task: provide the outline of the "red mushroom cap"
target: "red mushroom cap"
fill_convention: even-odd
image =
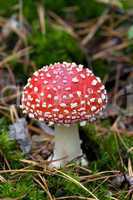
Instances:
[[[51,124],[57,123],[58,124],[69,124],[77,122],[88,121],[92,120],[95,116],[97,114],[105,108],[107,101],[107,97],[105,88],[100,79],[93,74],[92,71],[86,68],[83,68],[83,65],[77,65],[74,63],[68,63],[65,62],[61,63],[56,63],[52,65],[43,67],[34,73],[32,77],[28,79],[28,82],[24,89],[22,96],[22,106],[21,106],[25,113],[28,113],[29,117],[35,118],[41,121],[45,121]]]

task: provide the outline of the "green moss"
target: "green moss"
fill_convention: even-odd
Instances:
[[[62,0],[57,0],[53,5],[53,1],[51,0],[47,0],[43,2],[45,2],[45,5],[46,9],[51,10],[57,13],[62,16],[67,17],[69,17],[68,16],[65,11],[65,8],[72,6],[76,8],[75,13],[74,11],[75,17],[75,19],[79,21],[86,20],[92,17],[96,17],[100,15],[103,11],[105,7],[103,4],[99,4],[96,0],[82,0],[84,1],[78,0],[75,1],[71,0],[66,0],[68,1]]]
[[[123,170],[121,162],[121,159],[122,159],[126,170],[128,164],[128,160],[129,156],[130,158],[133,162],[133,156],[132,152],[130,153],[128,153],[128,149],[133,145],[133,141],[129,138],[125,136],[121,137],[121,141],[119,138],[118,139],[116,133],[108,132],[108,134],[106,136],[98,138],[100,139],[98,143],[100,144],[100,155],[98,160],[91,163],[91,169],[97,171],[101,170],[100,171],[116,169],[117,170]],[[126,146],[126,147],[123,145],[124,143]],[[120,157],[121,155],[121,158]]]
[[[23,13],[25,17],[30,23],[32,26],[32,24],[34,21],[34,20],[38,18],[37,9],[37,1],[27,0],[29,1],[23,1]]]
[[[74,61],[78,63],[81,62],[81,63],[84,62],[85,57],[84,56],[80,49],[76,40],[67,33],[66,32],[54,27],[52,27],[48,25],[47,28],[46,35],[42,35],[40,32],[39,34],[37,29],[36,29],[29,39],[29,45],[32,45],[33,47],[33,51],[31,54],[31,58],[38,66],[42,66],[46,64],[54,63],[55,62],[70,61]]]
[[[2,198],[6,197],[23,199],[23,200],[27,199],[25,200],[45,199],[43,198],[47,196],[46,195],[44,191],[40,189],[37,185],[33,180],[33,179],[32,175],[28,174],[26,174],[18,177],[18,179],[12,179],[10,175],[10,181],[9,179],[7,183],[0,184],[0,197]]]
[[[99,60],[94,61],[92,64],[93,69],[95,74],[103,79],[108,73],[109,75],[110,69],[111,68],[107,67],[108,65],[108,63],[102,60],[98,59]]]
[[[17,198],[25,200],[43,199],[47,199],[47,195],[46,194],[33,180],[33,176],[35,176],[35,174],[28,173],[26,174],[20,174],[11,176],[7,174],[6,177],[7,183],[4,183],[0,184],[0,197],[3,198],[8,197],[13,198]],[[88,127],[85,127],[85,131],[86,129],[89,135],[89,132],[93,133],[92,139],[93,138],[94,138],[92,142],[96,142],[99,143],[100,150],[100,156],[98,160],[89,163],[89,169],[91,169],[93,173],[100,171],[113,170],[117,170],[121,169],[120,162],[120,160],[118,150],[118,145],[114,136],[115,135],[111,133],[104,137],[99,137],[94,134],[96,134],[96,130],[94,126],[95,125],[91,125],[88,132]],[[56,197],[75,195],[80,196],[84,196],[88,197],[88,194],[78,186],[69,180],[61,176],[60,172],[59,174],[53,175],[45,175],[49,189],[52,195]],[[100,181],[95,181],[85,184],[85,187],[90,190],[90,191],[95,191],[94,194],[100,199],[111,200],[109,196],[109,188],[107,182],[103,183]],[[63,173],[67,174],[73,178],[78,181],[80,180],[79,177],[80,176],[79,172],[74,169],[76,169],[76,165],[72,164],[71,167],[62,169]],[[132,141],[128,138],[127,137],[123,137],[124,142],[130,147],[132,145]],[[125,191],[123,190],[121,191],[120,192],[120,200],[126,200],[124,194],[125,196]],[[123,146],[119,145],[119,150],[121,150]],[[114,191],[113,193],[113,197],[115,195]],[[14,168],[13,164],[11,168]],[[99,188],[96,191],[95,188]],[[126,162],[125,165],[127,164]]]
[[[108,128],[109,129],[111,125],[111,123],[109,119],[105,119],[101,121],[101,126],[104,128]]]
[[[127,166],[129,156],[132,161],[133,161],[133,154],[132,152],[128,153],[128,149],[130,149],[133,144],[133,141],[128,137],[126,137],[126,132],[124,136],[118,137],[116,133],[112,133],[110,130],[110,124],[109,120],[103,120],[101,123],[102,126],[108,128],[108,132],[104,135],[103,136],[99,136],[96,130],[96,125],[94,124],[88,124],[88,125],[84,127],[80,127],[80,132],[83,143],[82,147],[84,151],[87,155],[88,160],[90,161],[89,166],[92,170],[93,171],[101,171],[115,169],[123,170],[122,168],[120,156],[122,157],[125,166]]]
[[[9,125],[8,124],[6,120],[4,119],[6,118],[2,118],[0,121],[1,126],[0,135],[0,150],[2,154],[2,155],[0,154],[1,157],[5,156],[7,160],[10,164],[10,166],[14,168],[18,168],[22,166],[19,160],[23,158],[24,156],[20,150],[17,146],[15,141],[9,139],[8,128]],[[0,164],[0,168],[4,167],[3,166],[3,162],[5,161],[1,161]],[[2,123],[3,121],[3,125]]]
[[[79,21],[86,20],[90,18],[100,16],[103,11],[105,8],[105,6],[104,5],[99,3],[95,0],[83,0],[85,1],[77,0],[76,2],[72,0],[56,0],[53,4],[53,0],[40,0],[46,11],[52,11],[64,18],[70,18],[66,11],[66,8],[72,6],[76,8],[75,12],[74,13],[75,19]],[[27,1],[23,1],[23,12],[24,16],[28,19],[28,21],[32,24],[34,20],[38,18],[37,9],[37,5],[39,1],[35,1],[29,0]],[[10,16],[12,12],[14,6],[19,4],[20,3],[16,0],[10,0],[4,1],[0,0],[1,5],[0,10],[0,14],[7,15],[5,16]]]
[[[3,15],[10,16],[12,12],[12,8],[11,10],[12,6],[13,6],[17,4],[19,2],[16,0],[8,0],[6,1],[0,0],[0,14]]]
[[[67,0],[58,0],[53,3],[53,1],[51,0],[45,0],[47,1],[43,0],[43,2],[45,6],[46,10],[50,10],[57,13],[58,14],[63,16],[64,14],[64,9],[67,5],[71,5],[69,4],[70,0],[66,1]]]
[[[96,0],[86,0],[80,1],[82,0],[77,0],[75,4],[73,0],[72,2],[71,0],[73,7],[74,5],[77,6],[76,17],[76,19],[80,20],[78,21],[85,20],[86,20],[93,17],[94,18],[100,15],[102,15],[100,14],[104,11],[105,7],[103,4],[99,4]]]
[[[127,10],[128,9],[132,9],[133,7],[133,1],[131,0],[125,0],[127,1],[124,0],[119,1],[122,3],[123,7],[123,8]]]

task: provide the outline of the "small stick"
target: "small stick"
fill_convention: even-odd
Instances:
[[[110,10],[107,9],[107,11],[106,9],[101,17],[100,16],[96,24],[95,26],[94,24],[94,28],[93,26],[90,32],[89,32],[87,36],[83,39],[81,43],[83,44],[81,45],[85,45],[93,38],[97,31],[101,26],[109,17],[108,12]]]
[[[46,33],[45,20],[45,9],[43,5],[42,6],[42,2],[38,2],[40,3],[37,3],[37,10],[39,18],[40,26],[40,27],[42,34],[45,34]]]

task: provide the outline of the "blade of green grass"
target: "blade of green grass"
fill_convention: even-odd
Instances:
[[[55,169],[55,171],[59,173],[62,177],[74,183],[78,186],[80,187],[91,195],[95,200],[99,200],[94,194],[83,185],[78,181],[67,174],[66,174],[63,172],[59,170]]]

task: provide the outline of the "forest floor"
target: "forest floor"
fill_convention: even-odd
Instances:
[[[119,3],[109,4],[105,1],[89,0],[82,1],[78,0],[76,4],[69,1],[61,0],[56,0],[55,4],[50,0],[33,2],[32,0],[26,1],[14,1],[7,0],[1,5],[0,12],[0,200],[63,200],[67,199],[102,200],[129,200],[133,199],[133,52],[133,5],[131,2],[128,7],[119,2]],[[23,114],[19,106],[23,87],[26,84],[27,78],[31,76],[34,71],[47,64],[64,61],[80,63],[94,71],[97,76],[100,76],[107,89],[108,95],[108,104],[101,119],[84,127],[79,127],[82,143],[83,151],[87,158],[88,166],[84,167],[72,162],[60,169],[52,169],[48,167],[48,157],[53,153],[53,130],[49,129],[36,120],[32,120]],[[24,119],[25,125],[21,122],[19,122]],[[22,131],[29,134],[20,134]]]

